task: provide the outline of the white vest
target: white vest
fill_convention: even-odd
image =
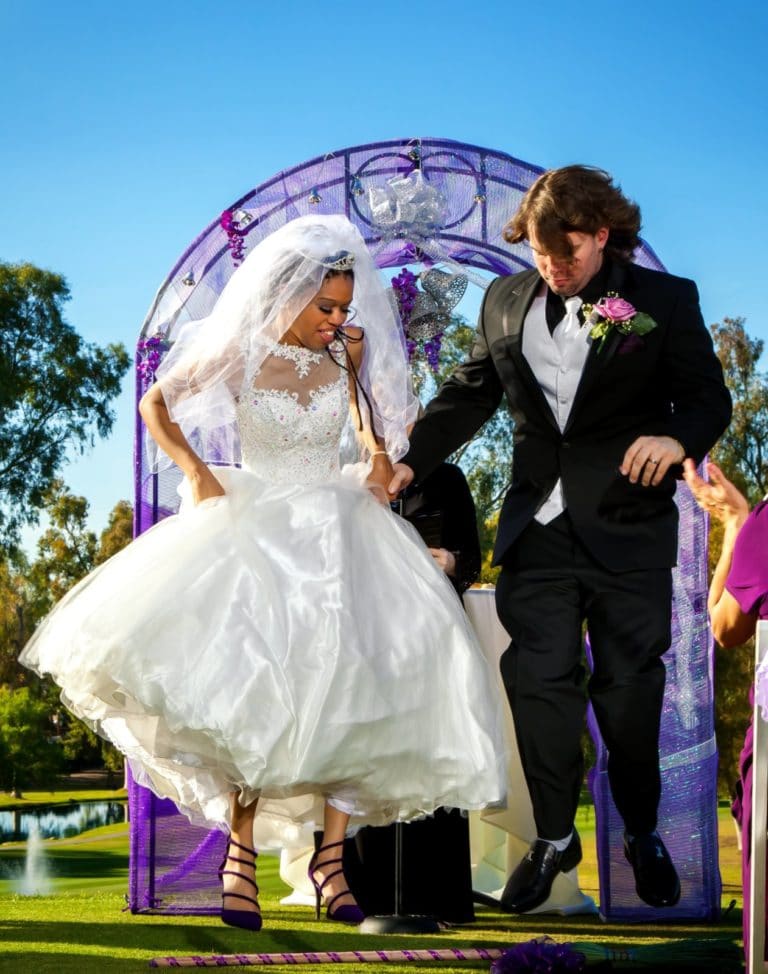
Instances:
[[[591,344],[589,329],[583,326],[565,341],[562,352],[550,333],[546,319],[546,292],[534,299],[526,316],[523,327],[522,351],[538,382],[561,432],[565,429]],[[567,504],[560,477],[552,491],[534,517],[537,522],[546,525],[566,509]]]

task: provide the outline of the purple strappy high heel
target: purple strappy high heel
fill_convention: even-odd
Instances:
[[[323,899],[323,889],[333,877],[343,873],[341,856],[318,863],[319,854],[339,846],[343,847],[343,842],[339,841],[325,845],[318,849],[311,858],[308,869],[308,876],[315,890],[316,898],[316,918],[320,920],[321,906]],[[343,896],[351,892],[348,887],[332,897],[327,904],[326,915],[327,919],[348,924],[357,925],[365,919],[365,914],[356,904],[343,904],[333,910],[334,903]],[[328,866],[335,866],[339,867],[326,876],[319,884],[315,877],[315,873],[319,870]]]
[[[247,866],[253,865],[255,870],[255,860],[258,855],[257,851],[240,844],[230,837],[227,843],[227,851],[218,872],[220,880],[226,875],[235,876],[249,883],[254,889],[254,896],[222,891],[222,900],[221,919],[225,924],[256,932],[262,928],[262,917],[260,912],[225,908],[225,899],[240,899],[253,904],[258,908],[257,898],[259,889],[255,881],[240,873],[224,868],[228,859]],[[253,858],[253,862],[229,854],[232,846],[241,851],[250,854]]]

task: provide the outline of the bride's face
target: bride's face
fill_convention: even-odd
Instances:
[[[341,273],[325,279],[320,289],[298,316],[282,337],[281,343],[299,345],[315,351],[320,351],[329,345],[335,339],[337,329],[342,326],[350,315],[354,281],[351,275]]]

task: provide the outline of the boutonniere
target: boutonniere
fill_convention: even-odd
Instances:
[[[593,305],[585,304],[583,308],[585,319],[585,326],[589,326],[589,336],[594,341],[599,340],[598,355],[613,328],[624,336],[643,336],[658,326],[655,320],[647,314],[637,311],[633,305],[620,297],[614,292],[609,292],[606,297],[602,298]]]

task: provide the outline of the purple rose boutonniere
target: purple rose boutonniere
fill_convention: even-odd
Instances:
[[[658,326],[655,320],[645,313],[638,312],[631,303],[621,298],[613,291],[593,305],[584,305],[585,325],[589,327],[589,335],[593,341],[599,341],[598,354],[600,353],[611,331],[615,330],[625,336],[634,336],[633,347],[640,343],[640,338]]]

